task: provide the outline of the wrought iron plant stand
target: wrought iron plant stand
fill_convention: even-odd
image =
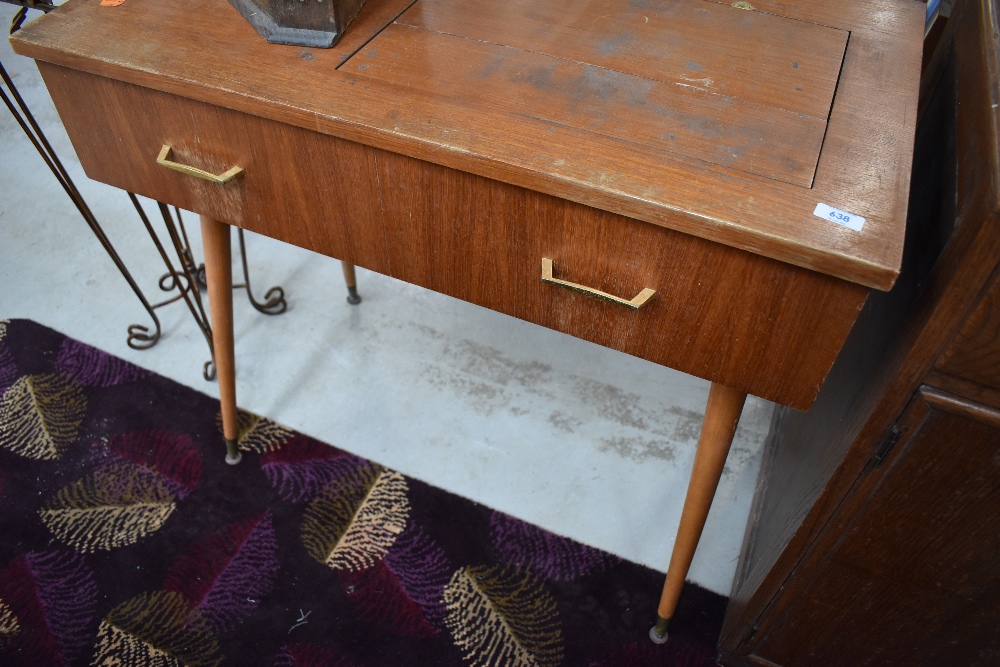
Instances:
[[[172,214],[167,204],[157,203],[179,265],[174,264],[136,196],[129,191],[129,197],[168,271],[159,278],[158,287],[166,293],[177,292],[156,304],[150,304],[57,156],[4,66],[0,62],[0,75],[6,90],[0,85],[0,97],[16,121],[65,191],[145,309],[153,323],[152,328],[139,324],[128,325],[127,346],[137,350],[149,349],[158,342],[162,334],[161,324],[155,310],[183,299],[206,341],[211,357],[203,366],[203,377],[208,381],[215,380],[214,353],[211,327],[199,292],[205,289],[204,264],[196,265],[180,211],[176,206]],[[233,287],[246,289],[249,301],[256,310],[266,315],[277,315],[286,311],[287,305],[283,288],[279,286],[269,288],[261,302],[254,296],[250,281],[244,234],[242,228],[238,234],[244,282]],[[10,33],[16,32],[22,26],[29,8],[47,12],[55,8],[55,4],[36,0],[0,0],[20,7],[12,19]],[[360,303],[353,280],[349,279],[349,303]]]

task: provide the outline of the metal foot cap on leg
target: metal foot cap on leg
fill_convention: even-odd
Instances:
[[[650,640],[657,644],[665,644],[668,640],[668,630],[669,619],[666,619],[658,615],[656,624],[650,628],[649,634]]]
[[[352,305],[360,304],[362,300],[357,291],[356,286],[348,286],[348,290],[349,294],[347,298],[347,302]]]
[[[242,453],[239,451],[236,439],[229,439],[225,439],[227,451],[225,462],[230,465],[236,465],[242,460]]]

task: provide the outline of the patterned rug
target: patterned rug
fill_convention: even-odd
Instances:
[[[319,666],[496,665],[579,666],[712,665],[726,599],[688,584],[666,645],[656,646],[647,639],[663,575],[555,535],[250,414],[242,414],[242,464],[225,466],[215,400],[27,320],[0,323],[0,665],[216,665]]]

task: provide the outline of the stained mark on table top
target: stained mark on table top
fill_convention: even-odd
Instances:
[[[608,56],[628,50],[630,43],[634,42],[636,38],[634,34],[627,32],[615,34],[597,44],[596,49],[601,56]]]
[[[506,55],[502,52],[493,55],[487,65],[479,70],[473,73],[473,76],[480,79],[486,79],[501,71],[506,60]]]
[[[636,104],[646,98],[656,84],[653,80],[631,75],[594,65],[583,65],[578,70],[579,74],[567,74],[568,70],[561,70],[558,63],[551,63],[514,71],[509,74],[510,81],[517,83],[525,83],[538,90],[578,102],[595,99],[605,102],[615,98],[621,98],[631,104]]]
[[[636,9],[647,10],[656,10],[656,14],[668,16],[675,14],[678,9],[678,4],[677,0],[629,0],[629,6]]]
[[[691,134],[714,140],[730,131],[721,119],[683,110],[672,104],[669,90],[660,82],[592,65],[584,65],[579,73],[569,75],[554,63],[521,70],[516,70],[508,74],[510,82],[527,84],[536,89],[568,101],[573,113],[585,115],[597,129],[609,121],[620,122],[620,116],[606,103],[614,101],[630,109],[644,109],[655,114],[666,123],[664,129],[684,128]],[[691,79],[697,83],[674,82],[672,85],[706,95],[699,102],[709,104],[723,114],[734,102],[734,97],[712,93],[707,87],[715,84],[711,78]],[[502,69],[502,63],[494,61],[482,72],[491,75]]]

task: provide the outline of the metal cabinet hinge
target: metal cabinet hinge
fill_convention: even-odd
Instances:
[[[888,455],[899,439],[901,433],[898,426],[894,423],[875,451],[872,460],[872,467],[878,467]]]

